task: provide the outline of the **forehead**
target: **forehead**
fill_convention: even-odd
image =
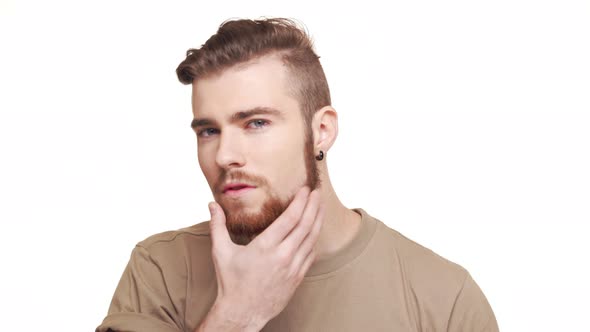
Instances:
[[[288,115],[299,111],[298,102],[290,93],[287,69],[277,54],[262,57],[249,62],[231,67],[218,74],[195,80],[192,85],[193,91],[192,100],[194,117],[208,117],[212,118],[226,115],[240,110],[264,107],[276,109]]]

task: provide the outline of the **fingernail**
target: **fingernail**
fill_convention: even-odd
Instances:
[[[215,213],[215,209],[213,201],[212,203],[211,201],[208,205],[209,210],[211,215],[213,215]]]

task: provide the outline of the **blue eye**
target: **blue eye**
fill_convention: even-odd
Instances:
[[[198,131],[197,135],[203,137],[208,137],[217,133],[218,132],[217,129],[213,128],[206,128],[199,131]]]
[[[249,122],[248,123],[248,127],[253,128],[262,128],[270,123],[269,122],[269,121],[261,119],[257,119]]]

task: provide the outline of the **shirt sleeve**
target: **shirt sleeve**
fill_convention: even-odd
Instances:
[[[467,274],[463,286],[456,299],[449,321],[447,332],[499,332],[498,325],[495,316],[491,307],[485,296],[470,274]]]
[[[129,262],[117,287],[109,308],[108,314],[100,326],[96,327],[96,332],[123,332],[148,332],[152,331],[171,332],[183,331],[183,322],[172,301],[168,292],[166,283],[161,271],[160,267],[143,246],[136,246],[133,251]]]

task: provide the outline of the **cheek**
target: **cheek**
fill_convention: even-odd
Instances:
[[[261,166],[261,171],[264,171],[260,175],[265,176],[269,181],[274,191],[283,195],[290,195],[306,182],[306,172],[304,160],[304,152],[303,143],[292,136],[290,137],[282,137],[273,141],[273,145],[268,145],[263,149],[258,150],[259,155],[257,164]]]
[[[217,175],[216,170],[214,159],[209,156],[203,149],[199,149],[198,154],[198,162],[201,169],[211,189],[216,180]]]

